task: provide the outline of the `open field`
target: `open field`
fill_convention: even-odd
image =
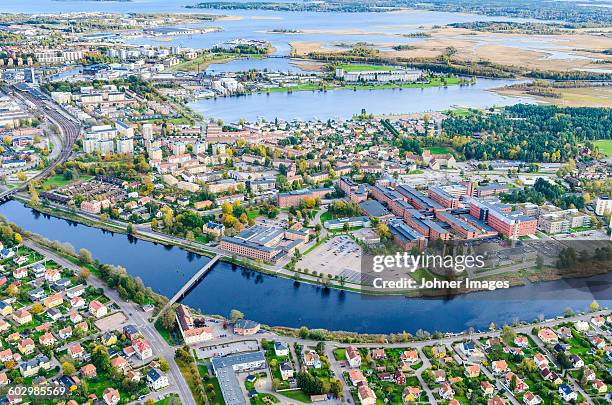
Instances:
[[[206,69],[210,64],[230,62],[238,57],[237,55],[227,54],[210,54],[206,53],[192,60],[183,62],[176,65],[172,67],[172,70],[177,71],[201,71]]]
[[[554,90],[561,94],[560,98],[539,96],[529,94],[523,89],[502,88],[494,91],[500,94],[515,97],[529,97],[540,102],[570,107],[612,107],[612,87],[581,87],[577,88],[555,88]]]
[[[453,59],[468,61],[489,61],[497,64],[531,69],[550,70],[554,64],[554,70],[563,71],[606,68],[606,64],[594,63],[598,61],[608,61],[612,64],[612,55],[607,55],[602,52],[610,47],[610,39],[607,32],[582,32],[554,35],[531,35],[511,33],[490,33],[461,28],[443,27],[439,28],[425,28],[423,32],[430,35],[410,43],[413,49],[380,51],[381,56],[391,58],[432,58],[441,56],[450,49],[454,49]],[[291,43],[293,54],[297,56],[304,56],[311,52],[337,53],[346,50],[340,47],[331,50],[324,42],[296,42]],[[376,43],[376,47],[392,47],[394,43]],[[381,33],[390,37],[395,37],[401,34]]]
[[[594,143],[600,150],[603,153],[609,157],[612,157],[612,140],[599,140],[594,142]]]
[[[43,182],[43,187],[48,186],[52,188],[57,188],[65,186],[71,183],[81,181],[85,181],[89,180],[93,178],[93,176],[79,176],[78,178],[70,179],[65,179],[62,173],[54,176],[52,176],[46,179],[44,183]]]

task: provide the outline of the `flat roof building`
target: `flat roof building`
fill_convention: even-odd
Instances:
[[[266,364],[265,356],[263,351],[244,353],[221,357],[213,357],[211,363],[214,374],[217,376],[220,388],[226,405],[246,405],[247,403],[242,391],[239,380],[236,375],[237,372],[245,372],[265,368]]]

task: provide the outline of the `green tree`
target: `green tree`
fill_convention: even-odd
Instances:
[[[71,376],[75,375],[76,373],[76,369],[74,365],[70,362],[66,362],[68,361],[61,363],[62,370],[64,375]]]
[[[236,322],[237,320],[244,319],[244,314],[240,311],[236,309],[232,309],[230,312],[230,319],[232,322]]]

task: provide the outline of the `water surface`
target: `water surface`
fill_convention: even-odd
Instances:
[[[417,330],[461,332],[471,327],[486,329],[491,321],[499,325],[520,320],[531,321],[541,316],[548,318],[561,314],[568,307],[584,311],[595,297],[603,307],[611,304],[610,275],[600,276],[578,282],[574,280],[550,282],[491,292],[472,294],[444,299],[408,299],[401,297],[367,297],[354,293],[327,289],[267,275],[225,263],[218,263],[190,293],[183,302],[206,313],[228,316],[231,309],[239,309],[249,317],[266,324],[299,327],[305,325],[311,328],[376,333],[409,331],[413,333]],[[0,206],[0,213],[26,229],[52,239],[71,243],[77,249],[85,247],[100,261],[124,266],[131,275],[141,277],[146,285],[167,296],[173,295],[208,259],[179,249],[143,241],[133,241],[125,235],[110,233],[37,213],[18,202],[10,201]]]

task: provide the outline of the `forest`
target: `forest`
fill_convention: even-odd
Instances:
[[[561,162],[578,157],[581,151],[580,144],[588,140],[612,139],[612,109],[582,107],[576,108],[536,105],[518,104],[503,109],[500,113],[477,114],[450,117],[444,120],[442,126],[445,135],[449,137],[464,136],[467,140],[454,148],[468,159],[486,160],[497,159],[521,160],[528,162]]]

